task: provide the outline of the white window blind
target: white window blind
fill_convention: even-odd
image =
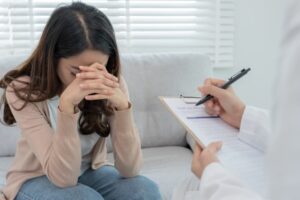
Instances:
[[[117,39],[121,52],[188,52],[201,53],[210,56],[215,67],[229,67],[233,66],[234,58],[234,37],[235,25],[234,21],[235,11],[235,0],[81,0],[98,8],[108,16],[114,27]],[[53,10],[61,4],[73,2],[70,0],[0,0],[0,50],[1,54],[17,54],[31,51],[35,46],[48,19]]]

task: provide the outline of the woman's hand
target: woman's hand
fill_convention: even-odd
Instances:
[[[204,104],[205,106],[206,112],[211,115],[214,115],[219,116],[226,122],[234,127],[239,128],[240,128],[241,120],[245,109],[245,105],[234,93],[233,89],[229,87],[228,89],[222,89],[218,87],[222,86],[225,82],[226,81],[216,79],[212,79],[210,78],[205,81],[204,85],[198,88],[200,92],[201,92],[203,96],[210,94],[214,97],[213,99],[208,101]]]
[[[97,90],[96,92],[86,95],[85,98],[87,100],[91,100],[108,99],[109,101],[115,109],[119,110],[123,110],[128,108],[129,107],[129,103],[125,95],[121,90],[119,86],[118,79],[118,78],[108,73],[105,67],[104,66],[97,63],[96,63],[89,67],[81,66],[80,68],[81,72],[77,74],[77,78],[78,77],[85,80],[84,82],[79,85],[83,89],[93,90]]]
[[[108,99],[114,108],[119,111],[121,110],[125,110],[129,108],[130,106],[130,105],[127,98],[120,88],[116,88],[115,91],[114,95],[110,96]]]
[[[69,113],[74,113],[74,108],[80,103],[82,99],[86,98],[88,100],[92,100],[107,99],[114,95],[114,90],[119,87],[118,80],[117,78],[110,74],[106,71],[105,67],[97,63],[96,63],[88,67],[84,66],[79,67],[81,71],[80,73],[76,74],[76,78],[71,82],[63,92],[60,98],[59,108],[64,112]]]
[[[195,147],[195,148],[193,156],[192,165],[192,172],[200,179],[203,173],[203,172],[208,165],[214,162],[218,162],[218,159],[216,155],[221,148],[222,147],[222,143],[220,142],[214,142],[210,144],[203,150],[201,148],[196,142]]]

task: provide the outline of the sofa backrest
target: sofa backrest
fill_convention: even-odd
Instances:
[[[168,112],[165,106],[159,101],[158,96],[174,96],[178,97],[181,94],[199,96],[199,93],[196,87],[203,83],[204,79],[212,75],[209,59],[205,56],[197,54],[186,54],[180,53],[168,54],[161,53],[159,54],[131,54],[122,57],[122,64],[123,69],[122,73],[127,82],[134,111],[135,120],[141,135],[142,143],[142,147],[150,147],[171,145],[182,146],[186,145],[185,131],[172,114]]]
[[[170,146],[182,146],[186,145],[185,130],[159,101],[158,96],[166,96],[193,95],[200,96],[197,90],[197,86],[203,83],[204,79],[212,74],[210,63],[208,57],[197,54],[191,54],[175,53],[173,54],[161,53],[159,54],[126,54],[121,56],[121,60],[122,66],[121,71],[127,83],[133,108],[134,116],[141,138],[143,147]],[[16,127],[8,127],[0,124],[0,156],[14,155],[17,141],[21,131]],[[0,59],[0,73],[1,77],[5,73],[19,64],[26,59],[26,55],[10,56]],[[111,145],[109,144],[108,150],[111,151]],[[2,90],[0,93],[2,95]]]

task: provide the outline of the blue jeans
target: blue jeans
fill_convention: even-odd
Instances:
[[[15,200],[105,200],[160,200],[162,199],[158,188],[156,184],[148,178],[141,176],[130,178],[122,178],[117,170],[111,166],[104,166],[96,170],[89,169],[79,177],[78,183],[75,187],[60,188],[51,183],[46,176],[37,177],[29,180],[24,183],[16,196]]]

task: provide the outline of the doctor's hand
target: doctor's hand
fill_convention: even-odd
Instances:
[[[241,120],[245,109],[245,105],[235,94],[232,88],[230,86],[228,89],[224,89],[218,88],[221,86],[226,82],[223,80],[209,78],[205,81],[203,86],[199,87],[198,88],[204,97],[205,96],[209,94],[213,96],[214,98],[208,101],[204,104],[206,111],[208,114],[213,115],[220,116],[222,120],[223,120],[232,126],[236,128],[240,128]]]
[[[208,165],[215,162],[219,162],[217,156],[218,151],[220,150],[222,146],[222,142],[214,142],[210,144],[206,147],[206,148],[202,150],[200,146],[196,143],[195,146],[192,163],[192,172],[200,179],[203,173],[203,172]]]

